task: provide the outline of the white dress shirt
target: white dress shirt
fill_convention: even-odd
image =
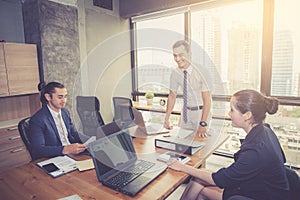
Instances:
[[[63,146],[69,145],[70,143],[68,139],[68,134],[65,124],[61,115],[61,110],[57,113],[58,112],[54,111],[47,105],[50,112],[54,120],[56,127],[58,131],[61,142]]]

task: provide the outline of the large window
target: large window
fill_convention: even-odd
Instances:
[[[287,164],[293,167],[300,168],[300,106],[294,106],[299,105],[300,101],[300,59],[298,55],[300,51],[300,29],[298,25],[298,19],[300,16],[298,9],[300,6],[300,2],[296,0],[291,0],[287,1],[281,0],[274,0],[274,18],[273,39],[271,77],[270,90],[270,95],[279,97],[281,100],[286,101],[286,105],[282,105],[276,115],[268,116],[267,120],[273,127],[283,147],[287,161]]]
[[[177,10],[174,14],[170,11],[150,14],[150,17],[144,16],[133,20],[133,26],[135,30],[136,62],[134,63],[136,80],[133,93],[136,97],[143,96],[145,92],[151,90],[159,97],[157,102],[162,98],[166,98],[168,94],[170,72],[177,64],[173,61],[172,46],[177,39],[188,39],[192,45],[192,61],[200,64],[207,68],[211,73],[214,85],[213,90],[213,99],[212,114],[217,118],[227,115],[229,108],[229,99],[234,92],[245,88],[250,88],[260,91],[265,94],[279,98],[281,105],[276,115],[268,116],[266,120],[272,127],[278,136],[285,152],[290,165],[300,168],[300,59],[297,55],[300,51],[300,29],[297,22],[300,16],[298,9],[300,5],[300,1],[296,0],[241,0],[223,1],[209,1]],[[228,120],[229,133],[233,135],[232,145],[227,143],[223,149],[231,151],[238,146],[237,130],[232,129]],[[180,110],[182,102],[177,100],[176,108]]]
[[[297,0],[291,0],[287,1],[281,0],[275,0],[274,19],[273,49],[272,70],[271,95],[276,96],[287,96],[300,97],[300,59],[299,55],[300,49],[300,32],[299,21],[300,13],[299,15],[300,2]]]
[[[164,12],[150,14],[132,19],[135,32],[135,73],[136,77],[133,94],[142,96],[145,92],[150,90],[163,96],[168,94],[170,72],[177,64],[173,61],[172,46],[177,39],[189,39],[192,45],[192,55],[193,62],[199,63],[210,70],[213,80],[213,100],[227,101],[235,91],[246,88],[256,89],[267,95],[278,97],[283,105],[300,105],[300,59],[296,56],[300,49],[300,29],[297,23],[300,13],[296,11],[300,5],[300,1],[294,0],[287,1],[281,0],[233,0],[231,1],[212,1],[182,8]]]
[[[169,81],[172,68],[175,67],[173,60],[173,53],[170,48],[172,44],[171,42],[181,39],[184,39],[184,14],[176,14],[170,16],[145,20],[136,23],[136,47],[137,51],[136,53],[137,57],[136,62],[137,86],[137,90],[140,92],[145,92],[149,91],[157,93],[168,93],[169,89]]]
[[[250,88],[260,90],[260,66],[262,26],[262,2],[257,1],[244,1],[246,2],[215,7],[206,9],[201,7],[191,10],[191,39],[202,49],[204,53],[196,53],[198,60],[202,65],[207,67],[212,73],[214,85],[213,94],[217,95],[232,94],[236,91],[246,88]]]

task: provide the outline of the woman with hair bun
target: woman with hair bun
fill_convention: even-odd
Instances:
[[[247,89],[236,92],[231,98],[229,115],[231,118],[233,127],[242,128],[247,134],[241,145],[240,150],[234,154],[234,163],[227,168],[223,168],[214,173],[208,170],[202,169],[197,169],[173,159],[169,160],[168,164],[170,168],[187,173],[193,177],[187,186],[181,198],[185,200],[188,199],[253,199],[276,200],[289,199],[289,185],[284,164],[285,158],[279,142],[274,132],[263,123],[266,117],[266,113],[271,114],[277,113],[279,102],[276,98],[266,97],[254,90]]]

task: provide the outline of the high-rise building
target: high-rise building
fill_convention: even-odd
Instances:
[[[293,44],[291,35],[289,31],[277,31],[274,36],[273,51],[273,55],[272,72],[271,95],[276,96],[292,96],[293,94],[292,88],[293,89],[294,88],[293,75]]]
[[[198,17],[194,16],[196,26],[193,26],[192,35],[193,41],[197,43],[197,47],[201,49],[199,50],[201,51],[193,50],[193,55],[195,56],[194,60],[209,70],[211,77],[213,85],[213,89],[214,93],[219,94],[224,94],[224,89],[223,85],[222,80],[226,80],[220,73],[222,72],[221,53],[222,48],[221,33],[221,26],[219,17],[213,15],[208,11],[203,11],[196,14],[194,14]]]
[[[259,68],[257,67],[260,63],[259,62],[259,31],[254,27],[250,27],[243,24],[236,23],[229,31],[228,36],[228,75],[230,82],[229,88],[231,94],[238,90],[245,88],[260,89],[256,87],[259,86]]]

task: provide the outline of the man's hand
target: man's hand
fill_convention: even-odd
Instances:
[[[199,126],[197,130],[197,135],[200,137],[207,137],[208,136],[207,129],[206,127]]]
[[[170,125],[169,120],[165,120],[164,122],[164,126],[165,128],[170,130],[174,128],[172,127],[174,126]]]
[[[71,145],[64,146],[62,153],[65,154],[78,154],[82,152],[86,149],[86,146],[83,144],[75,143],[73,144],[69,144]]]

